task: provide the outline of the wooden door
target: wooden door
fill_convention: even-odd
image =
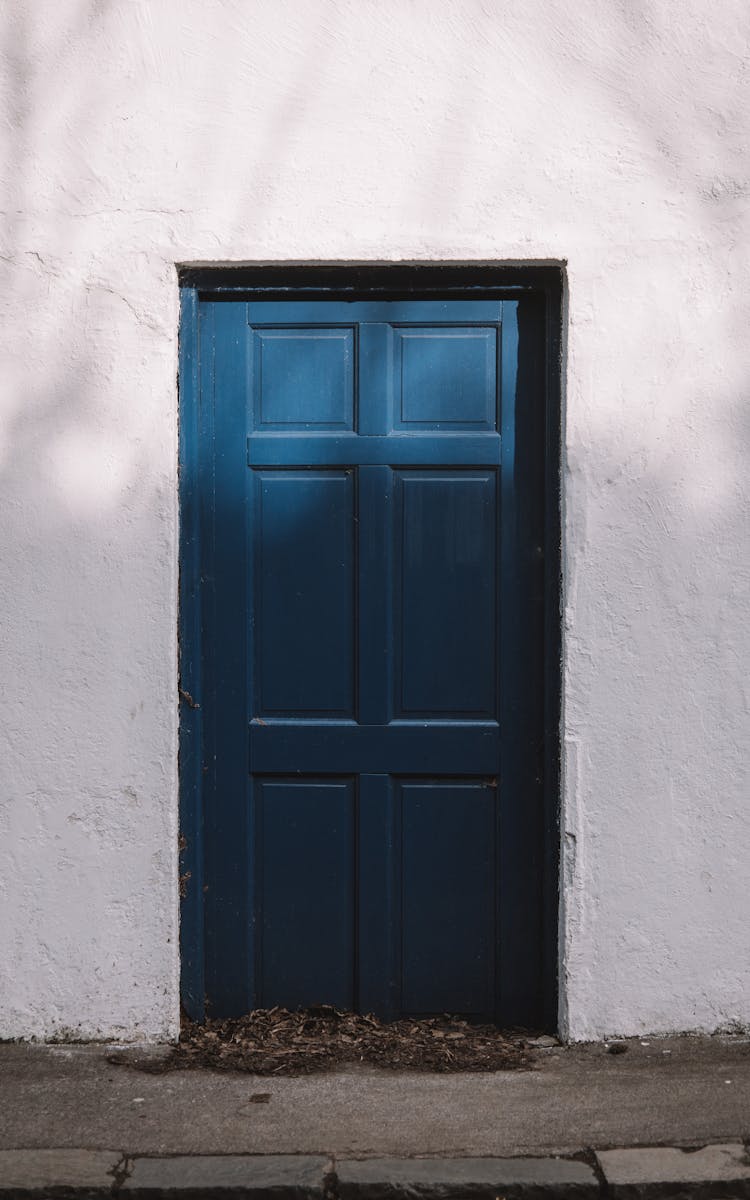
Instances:
[[[196,502],[201,515],[201,773],[202,811],[200,955],[210,1015],[232,1015],[256,1006],[329,1004],[387,1016],[447,1012],[533,1024],[541,1013],[543,853],[540,759],[543,716],[542,504],[538,399],[519,373],[519,302],[514,299],[299,300],[204,300],[199,307],[200,468]]]

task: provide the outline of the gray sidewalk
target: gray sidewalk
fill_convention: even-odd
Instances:
[[[154,1074],[109,1063],[112,1046],[0,1046],[0,1197],[111,1194],[221,1196],[433,1197],[750,1195],[750,1039],[729,1037],[630,1040],[625,1053],[613,1055],[602,1045],[537,1050],[532,1069],[483,1075],[425,1075],[354,1069],[300,1078],[269,1078],[230,1073],[181,1071]],[[133,1062],[159,1059],[160,1049],[129,1049]]]

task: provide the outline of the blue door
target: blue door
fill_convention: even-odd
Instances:
[[[539,438],[531,369],[525,397],[518,300],[208,300],[198,303],[196,478],[200,611],[193,691],[181,693],[198,722],[183,724],[183,736],[198,738],[196,780],[200,812],[190,835],[199,845],[187,883],[186,1005],[196,1015],[231,1016],[255,1007],[329,1005],[386,1015],[446,1013],[538,1024],[542,1002],[543,843],[539,757],[543,716],[539,687],[542,646]]]

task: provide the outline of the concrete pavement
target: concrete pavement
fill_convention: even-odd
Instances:
[[[0,1050],[0,1197],[50,1195],[50,1181],[23,1190],[18,1181],[36,1160],[40,1170],[59,1170],[49,1153],[68,1151],[69,1194],[83,1196],[71,1165],[79,1162],[105,1176],[105,1189],[151,1195],[312,1195],[344,1197],[510,1195],[598,1195],[606,1185],[610,1195],[750,1195],[750,1169],[745,1148],[750,1136],[750,1039],[739,1036],[629,1040],[624,1053],[610,1054],[604,1044],[536,1050],[531,1069],[482,1075],[421,1075],[352,1068],[301,1078],[272,1078],[211,1071],[176,1071],[158,1075],[108,1062],[113,1046],[48,1046],[4,1044]],[[165,1053],[164,1049],[131,1047],[125,1053],[132,1062],[148,1065]],[[216,1178],[221,1165],[224,1192],[207,1189],[206,1178]]]

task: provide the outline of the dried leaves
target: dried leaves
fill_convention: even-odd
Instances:
[[[373,1016],[342,1012],[329,1005],[298,1011],[282,1009],[254,1010],[242,1018],[209,1021],[203,1026],[186,1021],[179,1044],[167,1066],[173,1068],[206,1067],[246,1071],[264,1075],[308,1074],[342,1063],[364,1063],[386,1068],[427,1071],[492,1071],[525,1065],[520,1038],[509,1039],[493,1026],[480,1026],[446,1016],[383,1023]]]

